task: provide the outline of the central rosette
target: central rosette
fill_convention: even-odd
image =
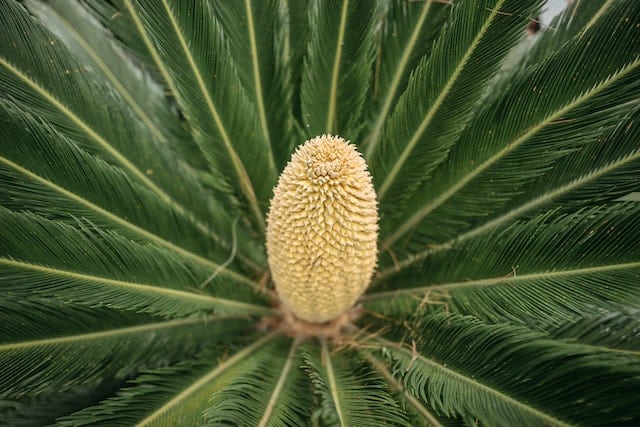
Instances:
[[[377,263],[377,248],[378,220],[376,194],[365,161],[353,145],[338,137],[323,135],[310,140],[298,148],[280,176],[269,208],[266,240],[269,264],[277,292],[284,305],[299,318],[307,322],[320,323],[335,319],[352,307],[368,286]]]

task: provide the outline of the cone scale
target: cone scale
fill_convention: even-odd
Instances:
[[[353,306],[369,284],[377,263],[378,216],[376,194],[365,161],[353,145],[339,137],[324,135],[309,140],[298,148],[280,176],[271,201],[267,220],[266,243],[271,273],[279,299],[297,318],[310,323],[323,323],[338,318]]]

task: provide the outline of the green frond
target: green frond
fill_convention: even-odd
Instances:
[[[295,134],[300,141],[306,140],[306,130],[299,119],[302,117],[301,109],[300,92],[302,80],[302,72],[310,36],[309,19],[310,0],[286,0],[287,14],[289,18],[288,24],[289,42],[285,46],[289,51],[290,64],[292,76],[291,84],[293,89],[292,110],[295,118],[294,127]],[[296,140],[293,145],[300,142]]]
[[[49,220],[27,213],[15,213],[0,207],[0,280],[2,293],[30,296],[53,297],[90,306],[104,306],[126,310],[142,311],[165,316],[179,316],[203,310],[249,314],[270,313],[260,296],[249,286],[239,286],[238,282],[223,280],[212,289],[216,297],[198,290],[199,286],[209,273],[186,265],[183,261],[162,249],[149,245],[137,244],[113,232],[100,230],[85,221],[79,221],[76,227]]]
[[[368,158],[380,200],[387,202],[381,205],[401,211],[417,187],[444,158],[473,112],[473,108],[490,80],[511,48],[523,35],[528,18],[535,14],[540,2],[499,0],[476,2],[460,2],[451,6],[451,15],[435,43],[428,58],[424,58],[414,71],[407,87],[386,124],[383,137],[378,144],[368,146]],[[382,213],[388,215],[394,212],[387,209]]]
[[[157,367],[191,355],[201,344],[202,340],[217,340],[224,334],[240,331],[243,324],[246,329],[246,324],[235,319],[213,318],[206,319],[190,318],[170,320],[140,316],[125,315],[112,310],[83,308],[43,300],[26,303],[2,301],[3,319],[10,318],[13,324],[10,338],[3,336],[0,346],[0,361],[3,367],[0,377],[0,399],[16,400],[51,398],[63,393],[93,389],[106,379],[113,378],[122,380],[142,369]]]
[[[602,18],[606,15],[607,10],[614,2],[610,0],[577,0],[569,3],[565,9],[547,26],[543,26],[539,36],[532,48],[522,59],[525,64],[532,64],[542,61],[551,53],[556,51],[573,38],[580,37]]]
[[[233,203],[240,203],[248,208],[248,217],[261,233],[264,226],[264,212],[277,178],[272,148],[262,133],[254,132],[253,123],[259,122],[258,114],[243,89],[226,39],[209,3],[194,1],[178,1],[164,0],[160,2],[153,1],[125,2],[128,12],[133,16],[137,31],[142,34],[156,62],[177,99],[188,122],[194,129],[194,137],[210,164],[210,172],[216,177],[217,189],[230,195]]]
[[[124,171],[84,151],[70,140],[30,115],[19,110],[13,104],[0,101],[0,120],[6,123],[0,130],[0,135],[6,142],[0,146],[0,174],[5,184],[0,193],[0,199],[5,207],[15,210],[30,210],[57,220],[67,220],[75,224],[77,217],[85,217],[99,226],[116,230],[137,241],[155,243],[213,270],[218,266],[208,258],[223,260],[227,258],[230,250],[232,236],[222,236],[211,230],[198,227],[171,205],[165,203],[154,194],[129,178]],[[247,246],[248,238],[240,234],[240,251],[256,256],[255,248]],[[215,220],[222,231],[228,219],[223,214]],[[253,264],[241,255],[240,260]]]
[[[367,361],[385,380],[393,396],[405,412],[408,418],[409,425],[413,426],[436,427],[441,427],[449,424],[439,418],[422,402],[406,391],[400,381],[395,378],[389,369],[390,368],[386,363],[369,352],[362,352],[364,357]]]
[[[100,22],[105,29],[110,32],[123,48],[130,52],[135,57],[144,63],[144,68],[154,73],[159,81],[163,81],[161,73],[155,68],[153,58],[147,47],[143,38],[139,32],[130,30],[135,26],[132,16],[127,11],[125,4],[125,0],[111,0],[107,2],[100,0],[87,0],[82,2]]]
[[[640,307],[640,293],[637,282],[640,271],[640,253],[635,236],[640,234],[640,207],[634,202],[619,202],[609,206],[584,209],[568,216],[552,211],[525,222],[518,222],[503,230],[476,237],[450,250],[427,259],[421,279],[404,276],[389,283],[404,283],[403,289],[372,293],[364,298],[371,311],[391,309],[410,312],[427,303],[436,302],[455,312],[471,314],[490,321],[522,323],[539,328],[545,324],[558,324],[580,315],[596,311],[606,307],[617,308],[619,304],[629,307]],[[397,297],[400,301],[387,305],[382,302]]]
[[[104,81],[109,83],[139,119],[148,129],[154,139],[189,158],[194,157],[189,150],[190,135],[187,128],[181,123],[179,117],[167,102],[163,87],[155,81],[152,75],[122,47],[102,25],[99,20],[84,3],[71,3],[55,0],[46,3],[30,0],[25,3],[30,11],[41,21],[43,25],[58,37],[81,62]],[[186,168],[182,168],[180,173],[193,174]],[[181,167],[177,161],[174,167]],[[183,155],[178,160],[182,162]]]
[[[513,200],[509,205],[510,211],[496,219],[504,222],[503,216],[514,217],[526,217],[542,209],[560,209],[564,212],[571,212],[584,206],[608,203],[621,200],[626,196],[640,189],[640,184],[635,177],[640,171],[640,103],[619,122],[615,128],[603,134],[598,140],[588,144],[582,149],[565,157],[552,168],[537,179],[526,186],[523,195]]]
[[[321,408],[317,416],[322,425],[362,426],[371,425],[407,425],[407,421],[405,416],[389,393],[383,380],[354,353],[333,353],[326,342],[322,342],[319,352],[311,352],[305,353],[305,367],[315,387],[316,392],[321,400]]]
[[[310,38],[304,64],[300,97],[301,99],[303,129],[308,138],[323,134],[332,134],[339,135],[355,143],[362,125],[360,121],[371,74],[371,66],[374,60],[374,30],[376,2],[345,0],[339,2],[319,0],[311,3],[309,14],[309,22]]]
[[[59,420],[57,426],[82,426],[86,425],[99,426],[127,425],[148,426],[186,425],[201,425],[205,422],[204,413],[211,405],[210,400],[231,382],[242,376],[246,376],[253,360],[259,360],[261,354],[267,346],[273,345],[275,334],[268,334],[247,345],[248,339],[256,336],[243,337],[244,344],[238,347],[239,343],[231,345],[239,348],[232,354],[226,354],[232,340],[202,352],[199,356],[183,363],[149,372],[137,378],[127,387],[121,390],[117,396],[106,400],[96,406],[87,408]]]
[[[511,51],[500,71],[495,77],[487,91],[486,97],[505,90],[512,80],[525,68],[544,61],[548,56],[552,55],[573,38],[579,37],[601,18],[608,7],[613,3],[609,0],[575,0],[567,3],[566,7],[549,24],[541,22],[539,16],[536,21],[540,27],[536,33],[528,33],[528,37]]]
[[[460,136],[459,142],[454,145],[446,163],[435,170],[431,179],[425,182],[401,221],[383,227],[383,248],[389,248],[407,234],[423,247],[426,243],[439,243],[454,238],[480,218],[499,211],[512,198],[522,193],[522,187],[548,170],[564,155],[598,140],[603,131],[619,122],[637,101],[640,91],[640,39],[634,23],[640,18],[628,15],[639,12],[623,1],[617,3],[581,37],[574,39],[540,65],[532,67],[514,77],[507,90],[489,98]],[[610,31],[615,31],[618,48],[610,49]]]
[[[489,425],[554,425],[623,423],[633,416],[637,416],[640,383],[637,376],[640,366],[637,357],[601,352],[581,345],[556,341],[522,328],[506,325],[487,325],[473,318],[443,314],[424,318],[413,344],[413,349],[379,338],[375,346],[393,360],[395,377],[400,379],[408,391],[446,416],[460,414],[468,425],[477,422]]]
[[[620,200],[638,190],[638,181],[634,178],[640,171],[640,108],[634,108],[616,127],[596,140],[585,145],[581,150],[573,152],[557,162],[555,166],[527,185],[521,195],[513,198],[506,206],[504,212],[489,217],[479,222],[472,228],[441,244],[427,246],[424,250],[417,252],[381,272],[379,281],[409,267],[421,264],[426,258],[458,246],[469,240],[474,239],[506,226],[519,218],[531,218],[547,210],[560,209],[559,211],[572,212],[584,206],[591,206]]]
[[[368,117],[369,126],[366,130],[367,133],[361,145],[367,155],[378,143],[382,135],[383,126],[391,110],[406,87],[411,71],[415,69],[422,57],[429,55],[434,39],[438,33],[446,16],[443,4],[430,0],[422,2],[408,2],[400,0],[387,2],[381,10],[379,19],[381,28],[375,33],[378,38],[372,89],[370,95],[372,99],[371,105],[365,105],[365,113]]]
[[[447,304],[452,310],[467,313],[474,312],[482,318],[500,319],[505,317],[516,323],[524,322],[534,326],[543,319],[547,322],[560,321],[576,315],[589,313],[599,308],[615,308],[619,303],[629,307],[638,307],[640,303],[640,292],[637,286],[638,275],[640,271],[640,254],[634,238],[640,232],[637,207],[614,206],[603,212],[593,208],[554,222],[544,221],[533,221],[521,230],[530,229],[512,240],[505,236],[511,247],[495,248],[496,262],[487,262],[487,269],[499,266],[507,273],[500,276],[495,269],[492,277],[481,285],[482,280],[470,281],[468,288],[464,282],[456,291],[454,286],[445,290],[449,295]],[[534,234],[538,237],[536,244],[527,244]],[[490,307],[494,307],[493,313],[487,317]],[[553,238],[549,233],[553,228],[556,234]],[[568,231],[573,231],[574,235],[569,235]],[[517,230],[517,225],[510,230]],[[505,280],[506,275],[512,276]]]
[[[230,52],[237,66],[238,74],[249,99],[256,107],[258,115],[258,127],[264,140],[271,146],[277,171],[282,170],[288,161],[292,148],[293,117],[291,108],[293,92],[291,68],[290,33],[290,19],[286,2],[282,0],[255,1],[246,0],[230,2],[212,2],[213,10],[221,25],[229,41]]]
[[[95,74],[89,69],[85,69],[58,38],[39,24],[15,1],[3,0],[0,9],[0,38],[11,41],[0,46],[0,82],[3,88],[3,99],[10,98],[22,110],[30,113],[50,123],[57,129],[91,152],[98,153],[111,163],[120,166],[132,179],[150,190],[157,197],[205,230],[209,229],[205,219],[211,214],[193,197],[200,188],[194,177],[185,171],[177,176],[172,170],[181,168],[171,150],[155,141],[151,134],[135,116],[122,98],[111,88],[97,84]]]
[[[539,34],[527,36],[527,25],[545,8],[545,0],[339,0],[0,0],[0,426],[194,426],[198,425],[315,426],[439,426],[639,425],[640,413],[640,2],[636,0],[575,0]],[[279,173],[300,143],[325,132],[342,136],[357,145],[367,162],[378,194],[378,271],[356,305],[326,325],[299,322],[274,288],[264,243],[265,216]]]
[[[279,341],[255,354],[243,374],[234,379],[222,390],[212,398],[211,405],[204,414],[208,425],[247,425],[263,427],[268,426],[291,426],[304,425],[312,406],[309,396],[311,391],[306,376],[300,368],[302,364],[298,341],[288,340]]]
[[[608,351],[640,356],[640,340],[637,335],[640,330],[639,308],[622,308],[607,310],[601,310],[595,314],[582,315],[558,325],[548,325],[547,332],[555,338],[591,346],[602,351]]]
[[[45,398],[39,398],[21,401],[2,400],[0,410],[0,422],[2,426],[26,427],[51,425],[57,417],[65,415],[94,404],[111,395],[126,382],[121,379],[105,379],[99,385],[90,389],[79,388],[64,394],[58,394]]]

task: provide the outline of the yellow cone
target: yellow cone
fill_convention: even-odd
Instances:
[[[339,137],[324,135],[310,140],[298,148],[279,178],[269,209],[266,240],[269,264],[278,295],[284,304],[299,318],[307,322],[322,323],[338,317],[353,305],[369,284],[377,262],[377,245],[378,221],[376,194],[365,161],[352,144]]]

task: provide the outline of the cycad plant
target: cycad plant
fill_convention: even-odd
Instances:
[[[526,37],[527,24],[544,8],[542,0],[363,1],[359,0],[106,0],[0,1],[0,425],[57,425],[61,426],[334,425],[636,425],[640,424],[640,4],[637,0],[576,0],[533,40]]]

